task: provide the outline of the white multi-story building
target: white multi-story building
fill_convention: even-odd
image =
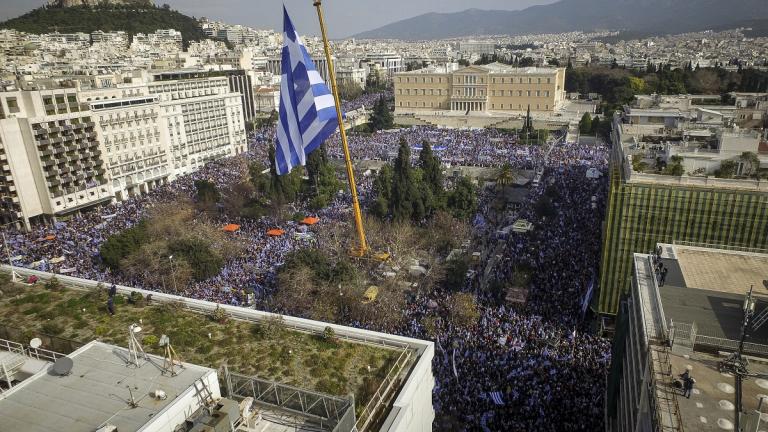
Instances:
[[[93,76],[71,78],[60,82],[48,81],[31,83],[37,88],[20,90],[10,85],[0,92],[0,223],[18,222],[29,228],[33,223],[50,221],[92,206],[145,193],[178,175],[194,172],[209,161],[245,152],[247,148],[242,96],[230,89],[228,77],[199,71],[187,71],[134,77],[126,83],[121,76],[109,75],[106,82]]]
[[[121,201],[138,194],[146,193],[168,180],[174,174],[169,165],[168,133],[161,130],[161,108],[158,96],[143,94],[125,96],[125,89],[109,89],[84,92],[89,101],[89,107],[103,146],[105,158],[108,165],[112,188],[117,200]],[[146,86],[137,89],[136,93],[146,93]]]
[[[162,120],[161,128],[169,132],[169,147],[171,151],[174,172],[178,175],[195,171],[209,161],[246,152],[247,148],[243,107],[240,94],[229,91],[228,77],[222,76],[211,77],[208,73],[198,71],[180,71],[155,74],[149,85],[149,93],[160,97]]]
[[[2,217],[6,222],[20,221],[28,228],[32,221],[65,215],[104,202],[110,202],[114,197],[106,173],[106,165],[91,112],[79,100],[76,88],[27,91],[17,90],[0,93],[0,140],[2,144],[2,168],[4,213]]]

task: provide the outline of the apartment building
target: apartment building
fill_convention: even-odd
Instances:
[[[76,88],[27,91],[15,90],[0,93],[0,104],[5,118],[0,119],[0,140],[3,144],[2,185],[8,195],[3,195],[3,221],[21,221],[28,228],[33,221],[44,220],[50,216],[63,216],[84,208],[111,201],[114,197],[108,181],[107,168],[92,116],[87,106],[80,101]]]
[[[247,148],[245,125],[241,95],[230,91],[228,78],[224,76],[210,76],[208,72],[196,71],[161,72],[152,76],[153,81],[148,84],[150,94],[159,96],[161,111],[161,129],[168,131],[173,172],[177,175],[194,172],[208,162],[219,158],[236,155],[245,152]]]
[[[564,82],[565,68],[517,68],[499,63],[493,63],[488,65],[467,67],[459,69],[452,65],[435,66],[408,72],[402,72],[395,75],[395,114],[402,114],[447,111],[495,113],[525,112],[529,106],[531,111],[540,112],[552,112],[559,108],[565,100]]]
[[[81,97],[86,97],[101,141],[108,166],[112,189],[116,200],[122,201],[136,195],[146,193],[163,183],[167,182],[174,174],[169,165],[168,131],[161,131],[161,108],[158,95],[148,95],[146,85],[126,90],[125,88],[99,89],[83,92]]]
[[[22,90],[8,85],[0,93],[0,223],[14,222],[28,227],[39,222],[48,222],[89,207],[145,193],[177,176],[196,171],[209,161],[246,152],[247,147],[242,93],[230,91],[230,77],[215,73],[186,71],[127,77],[109,75],[107,80],[93,77],[71,77],[66,80],[50,80],[27,83]]]

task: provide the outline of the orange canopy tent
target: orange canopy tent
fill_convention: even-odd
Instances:
[[[56,238],[55,235],[48,235],[43,239],[50,241],[50,240],[54,240]]]
[[[239,230],[240,229],[240,225],[234,224],[228,224],[223,227],[223,229],[224,231],[229,232],[235,232]]]
[[[267,235],[272,236],[281,236],[285,234],[285,232],[284,230],[275,228],[276,229],[271,229],[267,231]]]
[[[320,219],[316,217],[305,217],[301,222],[302,224],[309,225],[313,225],[319,222]]]

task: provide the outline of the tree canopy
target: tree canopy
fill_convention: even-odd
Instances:
[[[117,31],[124,31],[131,35],[138,33],[153,33],[157,30],[172,28],[181,32],[183,41],[186,47],[190,41],[205,40],[206,36],[201,30],[196,19],[182,14],[169,8],[157,7],[149,5],[138,7],[134,4],[119,5],[115,4],[101,4],[94,6],[80,6],[64,8],[53,8],[41,7],[33,10],[21,16],[0,23],[0,28],[11,28],[22,32],[38,34],[51,33],[57,30],[68,33],[75,33],[79,32],[90,33],[99,30],[106,32]]]

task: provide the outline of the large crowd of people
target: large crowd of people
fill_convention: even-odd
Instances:
[[[457,328],[443,315],[428,333],[421,318],[445,310],[446,288],[411,299],[403,312],[406,324],[397,328],[379,328],[364,322],[342,323],[436,341],[434,405],[438,418],[460,429],[491,431],[592,431],[601,429],[603,382],[610,359],[608,342],[589,334],[582,325],[584,296],[598,269],[600,226],[607,186],[604,178],[587,178],[588,168],[606,174],[608,149],[602,145],[578,145],[556,137],[552,146],[520,145],[515,135],[492,130],[463,130],[416,127],[367,135],[350,135],[351,153],[355,159],[393,159],[402,136],[416,149],[426,139],[446,164],[497,167],[508,163],[519,169],[545,170],[541,183],[528,189],[527,201],[511,215],[491,204],[495,194],[490,190],[482,191],[472,239],[483,257],[464,287],[454,287],[476,295],[481,313],[477,325]],[[144,195],[75,215],[70,219],[27,232],[5,228],[9,251],[15,265],[155,290],[169,289],[147,285],[109,270],[100,262],[99,247],[111,236],[140,222],[155,205],[195,194],[194,180],[207,179],[222,189],[247,176],[249,161],[257,160],[268,166],[266,146],[274,137],[274,127],[254,131],[248,154],[210,163],[197,172],[180,177]],[[280,222],[287,234],[272,238],[264,233],[279,223],[265,216],[260,219],[231,218],[213,221],[241,225],[235,236],[247,246],[241,254],[225,263],[220,275],[183,287],[182,295],[219,302],[269,308],[269,296],[276,288],[275,272],[288,252],[304,245],[298,224]],[[530,279],[527,301],[520,305],[504,304],[503,294],[489,289],[513,280],[520,269],[526,269]],[[341,196],[317,215],[328,222],[348,218],[348,198]],[[499,230],[520,217],[534,223],[532,232],[499,235]],[[555,212],[542,216],[534,204],[545,195],[550,199]],[[362,202],[370,192],[369,179],[362,178]],[[329,143],[330,157],[341,157],[337,146]]]

